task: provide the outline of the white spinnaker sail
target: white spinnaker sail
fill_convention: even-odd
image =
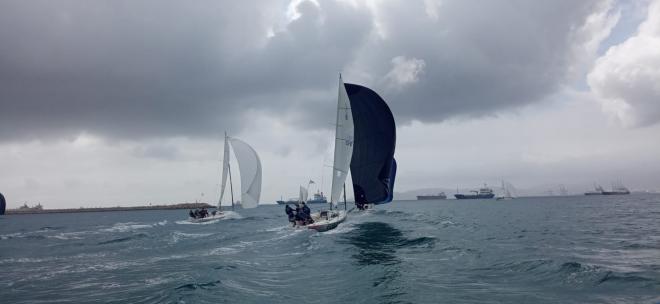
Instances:
[[[235,156],[238,162],[241,178],[241,204],[243,208],[253,208],[257,207],[260,197],[262,178],[262,169],[260,160],[255,150],[245,142],[235,138],[230,138]]]
[[[330,203],[336,205],[340,198],[346,178],[348,174],[352,156],[354,135],[354,127],[353,118],[347,92],[340,75],[339,83],[336,128],[336,134],[334,154],[333,173],[331,195],[331,199]]]
[[[308,191],[305,187],[301,186],[300,187],[299,202],[307,202],[308,196]]]
[[[227,135],[225,134],[224,150],[223,159],[221,186],[221,191],[219,200],[218,205],[218,209],[220,209],[225,190],[227,178],[227,173],[228,175],[230,157],[229,144]]]

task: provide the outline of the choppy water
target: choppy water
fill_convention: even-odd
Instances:
[[[394,303],[660,303],[660,195],[631,195],[606,197],[523,198],[511,201],[398,201],[366,214],[354,214],[336,230],[324,233],[289,228],[281,206],[264,206],[250,210],[241,210],[235,219],[201,224],[187,224],[183,219],[187,211],[147,211],[10,216],[0,218],[0,298],[3,303],[73,302],[122,303]]]

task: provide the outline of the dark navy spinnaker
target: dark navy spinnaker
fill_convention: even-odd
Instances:
[[[394,118],[389,107],[377,93],[366,87],[353,84],[345,84],[353,117],[354,127],[354,140],[352,157],[350,167],[356,204],[381,204],[391,202],[393,193],[394,179],[396,172],[396,163],[394,159],[394,154],[396,143],[396,128]]]

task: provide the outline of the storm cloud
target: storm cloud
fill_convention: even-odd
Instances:
[[[329,112],[333,111],[338,73],[344,72],[346,81],[370,85],[389,100],[399,123],[412,121],[439,122],[457,115],[486,115],[505,109],[538,102],[564,85],[584,57],[596,49],[589,46],[612,27],[608,22],[614,14],[610,2],[592,1],[513,2],[509,1],[389,1],[374,5],[370,2],[320,1],[135,1],[2,1],[0,9],[0,141],[63,138],[85,132],[111,138],[138,139],[152,137],[215,137],[224,129],[240,130],[253,119],[255,112],[278,116],[292,124],[315,128],[329,128]]]
[[[562,183],[573,193],[582,193],[595,182],[605,185],[620,179],[633,190],[660,190],[659,162],[660,144],[653,140],[660,131],[658,104],[658,27],[660,0],[627,2],[591,0],[528,1],[288,0],[215,1],[123,0],[101,1],[53,0],[0,0],[0,187],[11,206],[40,202],[49,207],[132,205],[218,199],[223,132],[243,139],[257,150],[263,163],[263,204],[298,193],[298,185],[315,179],[317,191],[328,190],[339,72],[346,82],[364,84],[378,92],[391,105],[397,124],[397,193],[423,188],[471,188],[485,183],[498,184],[503,179],[535,195]],[[608,114],[633,127],[625,128]]]

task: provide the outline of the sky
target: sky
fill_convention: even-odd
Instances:
[[[635,190],[660,191],[660,0],[624,1],[495,1],[323,0],[205,1],[118,0],[108,1],[42,0],[9,0],[0,2],[0,189],[11,207],[40,203],[49,208],[158,204],[218,200],[224,132],[251,144],[261,157],[263,172],[262,204],[297,195],[298,187],[314,179],[311,190],[329,192],[339,72],[345,82],[364,85],[378,92],[391,107],[397,124],[397,192],[436,188],[475,188],[485,183],[495,186],[503,179],[522,189],[536,189],[538,193],[564,185],[572,193],[585,192],[596,182],[606,187],[618,180]],[[235,177],[235,193],[241,186]]]

